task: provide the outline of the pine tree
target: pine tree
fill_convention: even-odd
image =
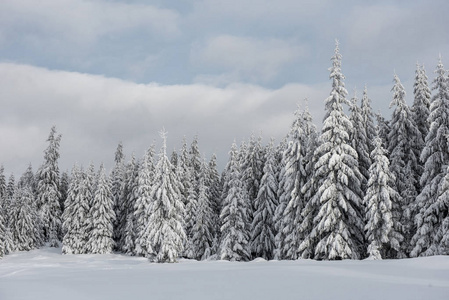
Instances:
[[[311,235],[313,228],[313,221],[319,210],[319,203],[313,202],[313,197],[318,189],[318,185],[319,181],[315,178],[314,167],[317,161],[317,158],[314,154],[319,144],[317,131],[316,127],[313,123],[312,117],[309,112],[307,106],[303,112],[304,128],[304,134],[307,138],[304,148],[305,148],[304,167],[306,182],[301,188],[301,192],[305,205],[301,212],[301,222],[298,227],[298,236],[301,237],[302,241],[297,250],[298,254],[298,257],[307,258],[313,257],[313,245],[316,245],[315,238]]]
[[[131,162],[127,165],[124,179],[122,187],[121,200],[121,215],[120,226],[121,233],[120,248],[122,252],[131,255],[135,254],[135,242],[134,219],[134,208],[136,200],[137,195],[138,183],[138,173],[139,165],[133,154]]]
[[[368,243],[368,247],[367,251],[369,256],[375,259],[380,259],[388,257],[388,250],[391,248],[398,252],[400,251],[400,244],[403,239],[402,235],[396,231],[397,227],[394,223],[395,221],[392,214],[393,206],[393,202],[398,201],[399,195],[395,189],[395,179],[393,174],[389,168],[389,161],[386,155],[386,151],[382,146],[382,141],[380,137],[376,137],[374,142],[375,148],[371,153],[372,163],[369,169],[369,178],[367,191],[364,200],[366,207],[366,214],[367,222],[365,227],[366,237]]]
[[[89,214],[90,208],[89,201],[92,196],[88,186],[87,175],[75,165],[72,170],[72,179],[69,186],[68,196],[65,202],[65,210],[63,216],[63,230],[64,234],[62,250],[62,254],[83,254],[86,250],[86,246],[89,236],[88,227],[89,229]]]
[[[257,198],[255,200],[254,205],[255,209],[252,227],[251,244],[252,252],[257,257],[261,257],[267,260],[269,260],[273,258],[275,246],[275,236],[276,234],[273,222],[275,210],[278,204],[277,194],[278,186],[276,159],[274,149],[274,142],[272,140],[266,152],[266,158],[264,168],[264,174],[261,181]]]
[[[34,196],[30,186],[26,185],[16,189],[13,197],[14,201],[11,212],[10,223],[13,242],[17,251],[28,251],[35,248],[37,245],[38,237],[34,235],[39,232],[35,229],[35,222],[36,218],[34,217],[35,209],[33,206],[34,202]]]
[[[208,193],[210,201],[212,212],[212,232],[214,240],[212,254],[217,254],[219,244],[220,236],[220,219],[219,219],[221,208],[221,197],[222,187],[220,179],[221,179],[217,169],[217,158],[215,154],[213,154],[209,162],[208,174],[207,181]]]
[[[103,165],[100,165],[98,184],[94,196],[92,204],[90,208],[89,216],[90,216],[92,225],[89,231],[89,236],[86,249],[88,253],[97,254],[107,254],[112,252],[114,242],[113,239],[113,222],[115,218],[115,213],[113,209],[113,205],[114,203],[111,188],[111,183],[108,177],[106,176]]]
[[[111,174],[112,189],[111,191],[113,196],[114,202],[114,210],[116,218],[115,218],[113,226],[114,228],[114,236],[115,246],[117,250],[119,250],[121,238],[121,230],[122,210],[121,195],[124,182],[125,168],[125,160],[123,152],[123,146],[121,142],[120,142],[117,147],[115,154],[115,164]]]
[[[296,119],[292,126],[290,134],[290,140],[284,153],[284,166],[283,191],[288,195],[281,195],[285,200],[285,207],[283,211],[277,211],[282,214],[282,222],[277,237],[277,246],[280,252],[278,258],[287,259],[298,259],[298,247],[304,237],[299,235],[298,227],[302,220],[301,213],[305,205],[305,202],[301,191],[307,180],[307,175],[305,171],[305,167],[306,163],[305,159],[308,136],[309,132],[303,130],[308,128],[302,112],[298,109],[295,113]]]
[[[369,150],[368,153],[371,153],[374,149],[374,140],[377,134],[376,133],[375,127],[373,121],[374,117],[371,106],[371,101],[368,96],[367,86],[365,85],[361,102],[361,111],[363,126],[365,130],[366,134],[366,138]]]
[[[61,209],[59,204],[59,200],[61,196],[59,190],[59,168],[58,166],[59,150],[61,135],[56,135],[56,128],[52,127],[50,134],[47,140],[50,143],[45,152],[43,165],[39,168],[36,174],[37,182],[37,207],[41,221],[43,237],[43,242],[48,242],[51,247],[57,247],[59,244],[59,237],[61,229]]]
[[[313,200],[320,205],[318,214],[314,219],[314,228],[311,235],[317,240],[314,257],[316,259],[357,259],[361,257],[364,238],[363,229],[361,189],[361,176],[358,165],[357,154],[350,144],[349,134],[352,130],[352,124],[343,111],[343,104],[348,104],[346,98],[347,92],[343,84],[344,77],[341,71],[341,57],[337,43],[335,54],[332,58],[333,65],[330,69],[330,77],[333,81],[330,96],[326,100],[326,113],[320,138],[321,142],[315,153],[318,159],[315,165],[315,175],[319,182],[319,188]]]
[[[415,225],[417,229],[412,239],[412,243],[413,249],[410,255],[413,257],[435,255],[439,254],[440,235],[436,234],[439,232],[448,211],[438,209],[445,206],[440,201],[444,201],[444,197],[439,197],[442,189],[447,166],[449,165],[449,156],[447,136],[449,136],[449,93],[448,82],[445,70],[440,57],[436,72],[437,76],[434,80],[432,89],[436,90],[436,94],[432,97],[429,120],[430,122],[430,128],[425,140],[426,144],[421,155],[421,161],[425,163],[423,175],[421,177],[420,182],[422,190],[416,199],[416,206],[419,211],[415,218]]]
[[[153,160],[154,156],[154,144],[147,151],[143,159],[138,176],[138,183],[137,196],[134,208],[135,230],[136,239],[135,244],[136,249],[135,250],[136,255],[146,256],[149,253],[145,247],[145,240],[143,237],[145,229],[150,217],[150,207],[152,202],[151,191],[154,183],[155,169]]]
[[[431,92],[428,86],[428,79],[426,75],[424,67],[422,67],[417,64],[417,68],[415,73],[414,92],[414,100],[412,110],[414,121],[420,133],[421,139],[417,140],[419,153],[421,153],[425,145],[425,139],[429,131],[429,122],[430,108]],[[419,177],[422,175],[422,170],[420,170]],[[419,181],[419,178],[416,179]]]
[[[251,256],[249,246],[250,233],[249,232],[247,208],[248,202],[248,197],[245,185],[242,181],[238,155],[237,146],[234,141],[231,148],[229,164],[227,176],[227,185],[226,197],[223,202],[222,210],[220,215],[221,225],[221,233],[220,258],[224,260],[237,261],[245,261],[249,260]]]
[[[150,207],[150,218],[145,230],[146,244],[149,259],[158,262],[176,262],[179,256],[183,252],[183,247],[186,237],[183,226],[184,206],[181,200],[180,193],[175,175],[172,170],[171,164],[166,153],[166,133],[162,131],[161,135],[163,142],[155,172],[155,184],[151,192],[152,204]]]
[[[350,119],[352,123],[353,129],[350,135],[350,139],[352,142],[352,146],[357,153],[360,173],[363,175],[362,180],[362,189],[364,195],[368,179],[369,175],[369,169],[371,164],[370,153],[370,145],[371,141],[368,140],[368,135],[366,131],[365,124],[364,120],[362,116],[362,111],[358,104],[358,100],[356,92],[351,100],[351,104],[350,108],[351,112]]]
[[[419,171],[419,162],[418,145],[417,141],[421,139],[420,133],[414,121],[412,112],[405,101],[405,91],[397,75],[394,76],[393,98],[389,107],[395,107],[390,124],[391,130],[388,137],[390,158],[390,168],[396,179],[396,185],[395,189],[399,192],[400,196],[398,208],[399,211],[394,211],[393,214],[397,214],[403,227],[403,234],[405,238],[405,244],[402,250],[398,254],[399,258],[406,256],[408,244],[411,237],[411,230],[413,222],[410,212],[410,208],[417,195],[416,184],[416,178]]]
[[[213,230],[213,212],[211,202],[209,198],[209,192],[206,183],[208,179],[208,168],[205,162],[202,165],[201,174],[199,184],[199,189],[195,217],[192,228],[191,246],[192,250],[191,257],[198,260],[203,260],[211,256],[214,239]]]

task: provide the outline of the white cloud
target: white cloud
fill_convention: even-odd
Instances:
[[[301,58],[306,55],[306,48],[292,41],[288,41],[274,38],[260,39],[227,35],[222,35],[211,38],[203,44],[197,44],[193,47],[191,57],[193,61],[204,64],[209,66],[222,68],[228,75],[227,77],[232,78],[236,81],[241,78],[253,80],[261,80],[266,81],[274,78],[284,66]]]
[[[127,154],[135,150],[138,158],[154,140],[159,141],[157,133],[163,126],[169,131],[169,144],[173,147],[178,147],[183,136],[191,139],[195,134],[199,135],[201,148],[208,156],[217,151],[222,166],[227,159],[229,147],[234,139],[238,141],[254,133],[262,132],[267,142],[270,136],[281,139],[288,131],[297,102],[306,97],[310,98],[309,106],[313,112],[322,110],[322,103],[327,93],[318,87],[299,85],[288,85],[279,89],[268,89],[253,85],[236,84],[221,88],[198,84],[180,85],[137,84],[117,79],[71,72],[53,71],[32,66],[2,63],[0,67],[0,105],[4,108],[0,112],[0,143],[9,147],[0,147],[0,157],[8,163],[4,166],[18,172],[22,172],[30,161],[36,166],[42,161],[42,153],[50,127],[54,124],[63,135],[61,147],[61,160],[63,169],[69,169],[74,162],[87,164],[92,160],[97,164],[103,161],[110,167],[117,142],[123,140]]]
[[[113,37],[126,31],[138,29],[158,35],[171,36],[179,33],[178,24],[178,14],[174,11],[141,4],[131,4],[102,1],[52,0],[35,1],[31,0],[3,0],[0,4],[0,32],[6,33],[11,38],[16,40],[17,38],[26,40],[30,43],[52,43],[57,44],[69,41],[81,45],[91,45],[100,37],[104,36]]]

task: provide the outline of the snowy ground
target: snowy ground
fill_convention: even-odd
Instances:
[[[176,264],[151,264],[146,259],[113,254],[109,255],[61,255],[61,249],[44,248],[39,250],[11,254],[0,260],[0,300],[39,299],[51,300],[90,299],[133,299],[266,299],[276,300],[285,299],[358,299],[374,299],[378,300],[391,299],[449,299],[449,256],[441,256],[415,259],[374,261],[326,261],[320,262],[308,260],[288,261],[269,261],[257,260],[246,263],[234,263],[222,261],[199,262],[184,260]]]

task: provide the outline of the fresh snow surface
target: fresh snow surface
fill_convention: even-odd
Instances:
[[[420,299],[449,299],[449,256],[438,256],[403,260],[325,261],[300,260],[294,261],[268,261],[257,259],[251,262],[205,261],[182,260],[178,263],[170,264],[151,263],[146,259],[116,254],[104,255],[61,255],[61,248],[45,248],[28,252],[18,252],[5,256],[0,262],[0,300],[39,299],[51,300],[90,299],[196,299],[329,299],[336,300],[341,299],[374,300],[385,299]]]

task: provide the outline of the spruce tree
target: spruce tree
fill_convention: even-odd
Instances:
[[[239,162],[237,146],[234,142],[231,146],[229,164],[226,179],[226,197],[223,201],[222,211],[220,215],[221,229],[220,258],[224,260],[237,261],[246,261],[250,259],[251,255],[249,247],[249,242],[250,236],[248,222],[248,216],[247,212],[248,198],[246,187],[242,181],[242,177]]]
[[[360,173],[363,175],[362,180],[362,191],[364,195],[368,179],[369,175],[369,169],[371,164],[370,153],[370,145],[371,141],[368,140],[368,136],[365,125],[365,122],[362,115],[362,109],[358,105],[358,100],[356,92],[351,100],[350,112],[351,110],[350,120],[351,120],[353,129],[350,135],[350,139],[352,142],[352,146],[357,153]]]
[[[369,178],[367,191],[364,200],[366,207],[366,216],[367,222],[365,226],[366,237],[368,245],[367,254],[374,259],[388,258],[388,253],[391,248],[398,252],[400,251],[400,244],[403,239],[402,235],[397,231],[397,225],[393,216],[393,202],[398,201],[399,195],[395,189],[395,179],[393,174],[389,168],[389,161],[386,155],[386,151],[382,146],[382,141],[380,137],[376,137],[374,141],[375,147],[371,154],[372,163],[369,169]]]
[[[35,207],[33,207],[34,201],[34,196],[30,186],[26,185],[17,189],[13,197],[14,201],[11,212],[10,221],[11,230],[14,246],[15,244],[15,250],[20,251],[28,251],[35,248],[37,245],[38,237],[34,236],[39,232],[35,228],[35,224],[36,218],[34,217]]]
[[[252,253],[257,257],[261,257],[267,260],[269,260],[273,258],[275,247],[275,236],[276,234],[273,222],[275,210],[278,204],[277,193],[278,188],[277,167],[273,139],[266,150],[266,158],[264,168],[264,174],[260,183],[258,195],[254,202],[255,212],[252,226],[251,243]]]
[[[94,194],[92,205],[91,204],[89,215],[91,219],[91,225],[86,248],[88,253],[97,254],[107,254],[112,252],[114,243],[113,238],[113,222],[115,218],[115,213],[113,209],[113,205],[114,203],[111,189],[112,185],[109,179],[105,173],[103,165],[100,166],[100,167],[97,187]]]
[[[75,165],[72,170],[72,179],[69,187],[68,196],[65,202],[65,210],[63,216],[63,230],[64,234],[62,250],[62,254],[83,254],[86,250],[86,246],[89,236],[88,227],[89,229],[89,214],[90,208],[89,201],[92,196],[88,186],[87,177],[86,173],[81,170]]]
[[[122,188],[124,180],[125,170],[125,160],[123,152],[123,146],[121,142],[120,142],[117,147],[115,154],[115,164],[111,173],[112,190],[111,190],[114,201],[114,211],[116,217],[114,221],[114,236],[115,246],[118,251],[119,249],[121,237],[121,230],[122,210],[121,199]]]
[[[375,129],[374,122],[373,124],[374,117],[371,106],[371,101],[368,96],[368,92],[366,84],[365,86],[361,102],[361,113],[363,125],[364,128],[366,133],[366,138],[368,146],[369,152],[368,150],[369,155],[374,149],[374,140],[377,134]]]
[[[357,153],[350,144],[349,135],[352,130],[352,124],[343,111],[343,104],[348,104],[346,98],[347,92],[343,84],[344,77],[341,71],[341,57],[337,43],[335,54],[332,58],[333,65],[330,69],[330,77],[332,81],[332,91],[326,101],[326,113],[320,138],[321,142],[316,151],[318,161],[315,165],[315,175],[319,182],[319,188],[313,199],[320,206],[318,214],[314,219],[314,228],[311,235],[317,242],[314,253],[314,259],[357,259],[363,256],[362,251],[364,239],[363,228],[361,189],[361,176],[358,164]]]
[[[0,210],[0,259],[4,256],[6,255],[5,243],[6,237],[6,231],[5,220],[3,216],[3,214]]]
[[[198,198],[197,203],[195,217],[192,228],[191,246],[192,250],[191,257],[198,260],[203,260],[211,256],[214,239],[213,223],[214,219],[214,215],[209,195],[209,191],[206,183],[208,179],[208,167],[205,161],[202,165],[201,174],[199,184]]]
[[[40,215],[43,237],[43,242],[48,242],[51,247],[57,247],[59,244],[59,237],[61,229],[61,209],[59,204],[59,200],[61,196],[59,190],[59,168],[58,166],[59,150],[61,135],[56,135],[56,128],[52,127],[50,134],[47,140],[49,144],[45,152],[43,165],[39,168],[36,174],[37,182],[37,209]]]
[[[145,230],[146,247],[149,259],[156,262],[176,262],[178,258],[182,253],[186,235],[183,226],[184,206],[182,202],[178,188],[177,178],[173,172],[171,164],[166,153],[166,133],[162,131],[161,136],[163,140],[163,144],[161,148],[158,161],[155,172],[155,183],[151,192],[152,204],[150,207],[150,218]]]
[[[145,246],[145,240],[143,237],[145,229],[150,217],[150,208],[152,201],[151,196],[151,192],[154,182],[154,175],[155,168],[153,160],[154,156],[154,144],[146,152],[139,170],[138,179],[137,198],[134,207],[135,231],[136,238],[135,243],[135,255],[146,256],[148,252]]]
[[[390,124],[391,130],[388,136],[388,150],[390,154],[390,168],[396,179],[395,188],[400,194],[399,204],[397,208],[393,213],[398,216],[403,228],[403,234],[405,239],[405,243],[402,250],[398,254],[399,258],[406,256],[408,244],[410,240],[413,221],[411,214],[411,206],[417,195],[416,184],[416,178],[419,171],[419,162],[418,145],[417,141],[421,139],[420,133],[414,122],[413,113],[405,101],[405,90],[400,81],[398,75],[394,76],[393,98],[390,104],[390,108],[395,107]]]
[[[435,73],[438,75],[434,80],[432,89],[436,90],[436,94],[432,97],[429,120],[430,122],[430,128],[425,140],[426,144],[421,155],[421,161],[425,163],[423,174],[420,180],[422,190],[416,199],[416,207],[419,212],[415,218],[416,231],[412,239],[412,243],[413,249],[410,255],[413,257],[435,255],[439,254],[440,235],[438,233],[449,210],[438,209],[445,206],[441,202],[445,197],[439,197],[441,192],[446,172],[446,168],[449,164],[449,144],[446,137],[449,136],[449,97],[448,82],[445,70],[440,57]]]

